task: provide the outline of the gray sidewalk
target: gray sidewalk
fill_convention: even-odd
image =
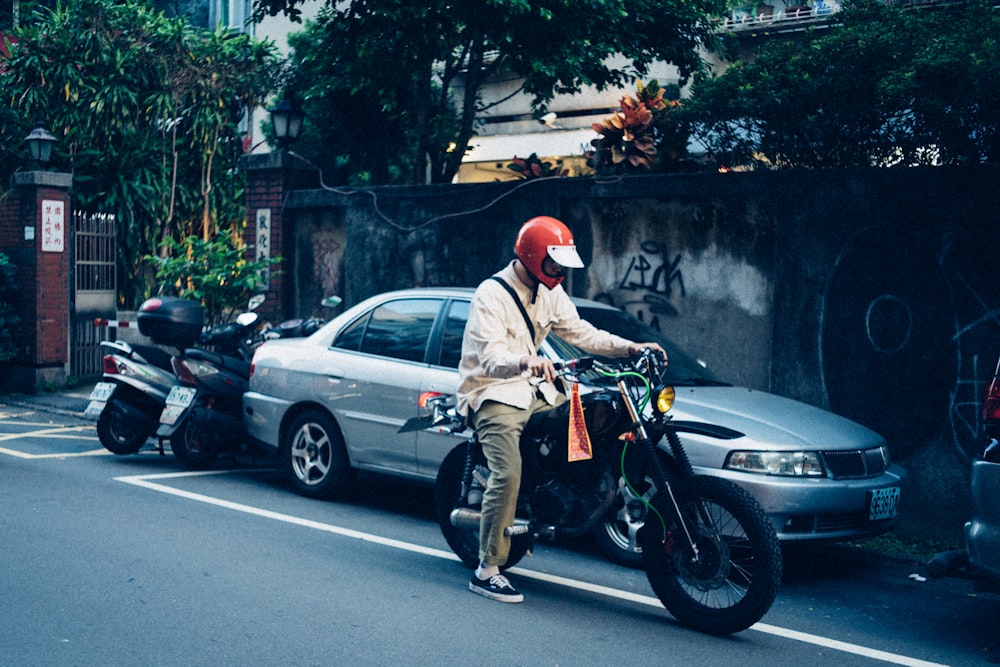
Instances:
[[[42,392],[34,394],[0,394],[0,405],[15,406],[83,418],[83,413],[88,403],[88,397],[97,381],[93,381],[55,392]]]

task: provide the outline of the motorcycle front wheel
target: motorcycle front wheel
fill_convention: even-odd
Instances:
[[[486,460],[478,443],[470,445],[466,443],[452,449],[446,456],[439,469],[436,481],[434,499],[436,516],[441,530],[449,546],[467,567],[474,568],[479,564],[480,532],[478,528],[460,528],[451,523],[452,510],[463,508],[481,512],[481,501],[489,471]],[[531,545],[531,536],[527,534],[512,536],[507,562],[500,569],[505,570],[514,566],[526,555]],[[463,496],[463,488],[467,490]]]
[[[128,407],[123,405],[113,397],[105,406],[98,418],[96,428],[99,440],[104,447],[116,455],[129,455],[137,453],[155,431],[156,422],[151,419],[145,421],[134,419],[129,413]]]
[[[727,480],[703,476],[694,476],[674,485],[673,490],[686,526],[697,549],[693,549],[666,492],[658,493],[652,500],[653,511],[648,514],[640,535],[644,567],[655,594],[668,611],[684,626],[713,635],[728,635],[748,628],[761,619],[770,608],[777,594],[782,574],[781,548],[773,526],[762,508],[749,493]]]

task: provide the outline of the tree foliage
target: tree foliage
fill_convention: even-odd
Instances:
[[[450,182],[460,166],[463,154],[475,132],[477,118],[487,107],[482,95],[484,84],[500,74],[519,80],[534,109],[541,114],[555,94],[579,92],[585,85],[603,89],[621,86],[643,78],[653,62],[673,63],[685,78],[702,67],[697,47],[709,41],[714,33],[706,16],[723,12],[724,0],[597,0],[583,4],[575,0],[428,0],[417,4],[406,0],[330,0],[307,36],[295,42],[296,60],[301,63],[300,77],[292,82],[308,104],[323,104],[340,112],[321,118],[332,121],[331,136],[323,139],[328,152],[371,172],[372,181],[412,182]],[[302,0],[254,0],[256,15],[295,14]],[[360,141],[377,160],[389,162],[387,150],[404,154],[406,159],[392,165],[399,173],[376,174],[372,161],[355,147]]]
[[[164,256],[146,255],[145,260],[155,267],[156,277],[165,290],[183,298],[199,301],[205,308],[207,324],[212,325],[228,321],[237,309],[242,307],[252,294],[265,288],[265,280],[271,265],[281,261],[276,257],[249,262],[246,258],[247,247],[243,246],[235,232],[219,233],[215,238],[208,240],[190,236],[182,240],[168,239],[164,242],[170,251]]]
[[[273,89],[279,61],[272,45],[224,30],[200,31],[181,19],[168,18],[141,0],[68,0],[51,10],[42,8],[14,32],[10,58],[0,68],[0,84],[13,122],[0,126],[0,145],[23,149],[22,139],[31,124],[41,119],[56,137],[55,166],[73,173],[73,203],[77,209],[115,213],[117,219],[119,301],[130,308],[154,291],[151,274],[143,272],[142,257],[155,251],[164,239],[197,234],[208,240],[220,230],[239,226],[243,219],[243,173],[235,167],[243,149],[242,123],[246,109],[259,104]],[[19,158],[2,161],[8,165],[25,162]]]
[[[720,164],[729,166],[828,167],[988,163],[1000,158],[1000,73],[995,64],[1000,60],[1000,17],[989,0],[970,0],[960,5],[910,6],[866,0],[855,0],[837,15],[838,25],[821,33],[807,33],[803,39],[769,39],[748,58],[740,59],[719,75],[697,77],[685,111],[693,132],[710,149]]]

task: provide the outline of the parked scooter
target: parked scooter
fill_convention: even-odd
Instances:
[[[84,414],[87,418],[96,419],[99,440],[106,449],[118,455],[129,455],[137,453],[155,433],[168,394],[176,381],[170,361],[172,355],[156,346],[132,344],[122,341],[105,341],[100,343],[105,352],[102,359],[103,381],[96,384],[90,395]]]
[[[250,304],[249,311],[241,314],[234,321],[209,328],[199,339],[199,347],[189,347],[172,359],[172,367],[178,382],[166,397],[156,434],[161,441],[168,440],[176,459],[188,469],[205,469],[224,451],[234,451],[246,441],[242,417],[242,397],[249,387],[250,363],[256,339],[255,331],[259,317],[254,311],[263,301],[263,297],[255,297]]]
[[[108,352],[103,358],[104,381],[97,384],[91,394],[85,416],[97,419],[97,432],[102,445],[114,453],[122,455],[134,454],[155,434],[168,394],[177,383],[169,352],[159,347],[118,342],[101,342]],[[179,350],[192,346],[201,334],[204,321],[204,310],[199,303],[173,297],[152,297],[141,305],[137,317],[140,333],[150,338],[156,346],[165,346]]]

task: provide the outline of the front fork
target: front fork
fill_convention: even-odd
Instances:
[[[617,385],[633,424],[637,437],[643,448],[652,473],[654,482],[658,491],[666,491],[678,523],[682,529],[693,558],[697,560],[699,556],[698,546],[683,516],[679,503],[676,499],[667,469],[657,453],[657,446],[651,439],[636,405],[623,378],[618,378]],[[674,428],[668,428],[666,434],[672,452],[681,468],[681,474],[688,476],[693,475],[693,470]],[[663,538],[670,539],[665,529]]]

